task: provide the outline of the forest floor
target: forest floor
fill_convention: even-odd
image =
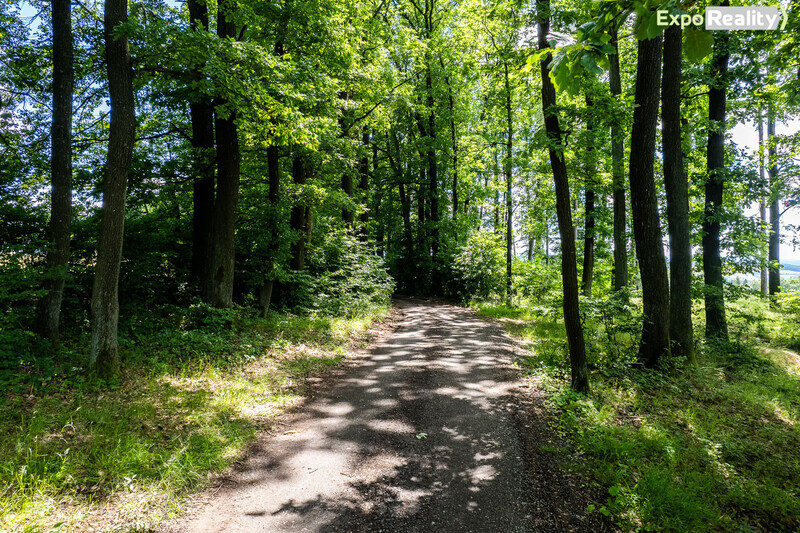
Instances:
[[[398,300],[399,319],[394,330],[380,337],[372,347],[336,370],[317,385],[309,398],[271,432],[263,434],[246,455],[208,490],[194,498],[183,515],[165,527],[163,531],[326,531],[601,531],[610,529],[604,517],[586,510],[604,502],[608,492],[578,475],[564,472],[553,451],[563,448],[554,430],[550,427],[540,391],[523,378],[513,361],[524,352],[495,322],[477,315],[474,311],[428,300]]]

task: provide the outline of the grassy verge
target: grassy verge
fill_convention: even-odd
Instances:
[[[365,342],[369,326],[388,312],[384,306],[351,318],[316,318],[276,315],[261,320],[242,310],[222,311],[205,308],[161,310],[159,316],[145,315],[127,324],[120,348],[125,368],[118,382],[102,383],[90,380],[79,366],[86,355],[67,346],[57,359],[42,358],[41,365],[22,365],[17,372],[6,376],[5,391],[0,401],[0,531],[105,530],[110,529],[147,530],[179,510],[182,496],[203,486],[213,475],[237,460],[259,432],[272,426],[276,416],[298,402],[305,394],[305,378],[340,362],[354,343]],[[85,346],[86,339],[73,339],[74,346]]]
[[[538,310],[479,305],[480,313],[501,319],[512,334],[528,342],[532,355],[519,363],[525,366],[530,378],[548,393],[549,402],[561,431],[586,460],[567,466],[587,471],[610,489],[608,501],[594,504],[594,511],[612,515],[623,530],[666,531],[800,531],[800,355],[783,347],[736,342],[723,346],[700,346],[699,369],[677,367],[670,371],[657,372],[633,369],[629,363],[633,354],[609,355],[608,347],[589,345],[593,362],[592,392],[587,398],[570,392],[563,326],[558,318]],[[608,338],[595,321],[585,332],[588,339]]]

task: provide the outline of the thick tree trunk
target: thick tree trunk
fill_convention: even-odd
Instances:
[[[92,323],[92,341],[90,357],[90,365],[99,376],[110,377],[117,373],[119,368],[117,330],[119,310],[118,285],[124,230],[126,189],[135,139],[136,122],[130,53],[127,36],[112,37],[117,26],[127,23],[127,0],[105,0],[104,31],[109,91],[111,105],[108,152],[103,181],[103,200],[97,258],[91,303]]]
[[[765,156],[764,145],[763,116],[759,111],[757,127],[758,127],[758,143],[759,165],[759,173],[760,183],[766,184],[764,157]],[[760,294],[765,298],[769,295],[768,288],[768,269],[765,265],[760,268]],[[761,195],[759,206],[759,211],[762,227],[767,228],[767,215],[766,202],[765,198],[769,193]],[[769,230],[765,230],[764,234],[766,243],[769,243]],[[763,189],[769,190],[769,187],[765,185]]]
[[[235,123],[235,111],[229,108],[226,113],[220,113],[221,108],[227,103],[223,101],[217,107],[215,121],[217,144],[217,179],[211,239],[211,249],[210,287],[207,293],[208,301],[216,307],[230,307],[233,303],[233,293],[235,250],[234,238],[240,175],[240,152],[237,127]],[[217,24],[217,32],[221,39],[236,38],[236,28],[232,18],[236,8],[235,0],[221,0]]]
[[[779,264],[780,232],[780,200],[778,194],[779,187],[778,180],[777,151],[775,125],[775,111],[771,107],[768,113],[768,122],[769,168],[770,200],[769,214],[770,230],[768,252],[768,258],[770,262],[769,275],[769,295],[774,295],[780,292],[780,268]]]
[[[685,357],[696,366],[691,315],[691,296],[692,256],[690,237],[688,188],[688,179],[683,166],[680,96],[681,79],[682,31],[679,26],[669,26],[665,32],[662,89],[662,149],[664,161],[664,173],[667,204],[667,213],[670,244],[670,334],[673,355]]]
[[[510,306],[512,293],[512,262],[513,230],[512,203],[513,199],[512,192],[513,181],[512,170],[513,144],[513,118],[512,97],[509,78],[508,64],[504,61],[504,75],[506,99],[505,105],[506,115],[506,154],[504,160],[504,170],[506,185],[506,196],[505,200],[506,208],[506,301]]]
[[[581,392],[589,392],[589,379],[582,325],[580,318],[575,244],[571,211],[568,176],[564,156],[559,120],[556,110],[556,96],[555,89],[549,76],[549,67],[553,57],[549,52],[541,62],[542,86],[542,105],[549,144],[549,155],[554,177],[556,193],[556,205],[562,252],[563,309],[570,356],[572,389]],[[538,28],[538,49],[546,49],[550,48],[547,38],[549,32],[550,0],[537,0]]]
[[[611,128],[613,208],[614,275],[613,285],[615,292],[627,287],[628,281],[626,221],[623,130],[618,120],[614,118]],[[619,59],[618,53],[608,55],[610,65],[609,78],[610,92],[615,99],[619,99],[621,95],[621,85]],[[610,43],[618,50],[617,37],[617,28],[613,27]]]
[[[53,37],[53,113],[51,129],[51,213],[49,225],[49,238],[51,245],[47,255],[44,284],[45,294],[38,303],[36,313],[36,331],[53,342],[58,342],[61,306],[70,253],[72,180],[72,100],[74,83],[73,78],[73,47],[70,0],[52,0]]]
[[[213,105],[208,97],[201,95],[197,100],[190,103],[190,112],[192,131],[192,145],[194,152],[193,213],[193,237],[191,275],[192,281],[200,287],[211,287],[210,275],[211,237],[214,202],[214,176],[215,170]],[[188,5],[191,30],[201,29],[207,31],[210,26],[206,4],[203,0],[189,0]],[[203,76],[200,65],[192,75],[194,81],[200,81]]]
[[[707,177],[705,187],[705,199],[702,242],[703,250],[703,265],[705,288],[706,336],[727,339],[728,335],[724,300],[722,266],[720,250],[720,241],[721,225],[719,220],[723,197],[724,181],[724,137],[725,129],[727,72],[729,55],[728,48],[729,36],[727,32],[716,32],[711,69],[712,85],[709,91],[709,131],[707,149]],[[728,5],[727,1],[722,5]]]
[[[669,314],[670,308],[668,278],[662,240],[654,176],[654,159],[656,128],[657,124],[661,75],[661,49],[662,41],[660,37],[639,41],[635,95],[635,105],[631,138],[630,175],[629,173],[634,235],[642,285],[644,321],[638,357],[649,367],[655,367],[661,358],[670,355]]]

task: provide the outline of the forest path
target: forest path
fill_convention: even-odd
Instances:
[[[551,454],[540,452],[538,448],[550,441],[550,431],[536,414],[535,398],[522,390],[519,374],[511,365],[516,346],[494,323],[467,309],[414,298],[396,302],[401,315],[397,329],[384,337],[339,375],[330,376],[295,414],[290,416],[279,435],[263,437],[253,451],[216,490],[208,492],[187,516],[169,525],[166,531],[241,532],[450,531],[457,532],[594,531],[605,529],[604,524],[584,514],[591,499],[576,477],[561,474]]]

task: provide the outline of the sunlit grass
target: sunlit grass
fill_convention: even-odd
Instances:
[[[680,531],[800,531],[800,355],[779,345],[755,348],[750,344],[736,342],[720,346],[700,345],[698,369],[681,365],[669,371],[657,372],[629,368],[622,370],[611,361],[597,366],[591,375],[592,393],[587,398],[570,392],[565,352],[558,359],[534,349],[530,358],[520,361],[531,379],[546,391],[560,431],[585,458],[575,467],[586,471],[610,489],[607,501],[595,503],[594,512],[610,513],[624,530]],[[733,313],[732,334],[751,343],[782,338],[773,335],[778,326],[786,327],[789,319],[762,303],[750,310],[744,300]],[[538,313],[494,308],[486,315],[512,319],[502,321],[510,331],[535,347],[537,332],[546,331],[540,342],[555,342],[555,327],[541,328],[549,320]],[[752,315],[770,323],[745,324]]]
[[[120,380],[107,386],[83,379],[79,368],[63,381],[55,380],[45,389],[4,394],[0,402],[3,413],[0,431],[0,531],[47,531],[59,527],[64,531],[120,528],[146,531],[178,511],[184,494],[203,486],[214,475],[238,459],[260,431],[270,428],[277,415],[301,401],[306,391],[305,379],[340,362],[350,346],[366,343],[366,330],[375,320],[386,314],[387,308],[376,308],[371,312],[352,319],[274,315],[267,320],[240,316],[229,329],[166,329],[123,344],[123,360],[128,362]]]

